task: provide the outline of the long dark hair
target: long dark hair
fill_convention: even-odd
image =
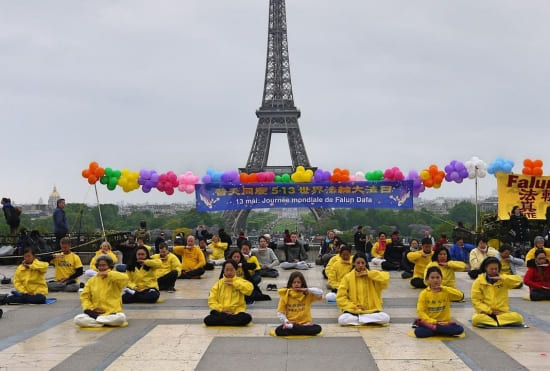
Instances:
[[[249,272],[249,269],[254,269],[256,265],[257,264],[251,264],[247,263],[241,251],[237,248],[232,248],[234,249],[231,249],[227,257],[229,258],[226,261],[232,261],[237,265],[235,268],[237,271],[238,267],[238,263],[232,259],[232,256],[237,252],[240,256],[240,263],[243,271],[243,275],[246,280],[252,282],[252,280],[251,276]],[[223,269],[224,265],[221,272],[219,278],[223,278]]]
[[[146,255],[146,259],[150,259],[150,257],[149,250],[144,246],[138,246],[135,250],[131,260],[127,267],[127,271],[131,271],[134,272],[138,266],[137,258],[136,256],[138,251],[141,250],[145,251]],[[150,270],[150,267],[144,264],[143,265],[143,269],[147,271]]]
[[[301,287],[303,288],[307,288],[307,284],[305,278],[302,273],[298,271],[293,271],[289,277],[287,284],[287,288],[292,288],[292,284],[295,278],[300,278],[301,282]]]

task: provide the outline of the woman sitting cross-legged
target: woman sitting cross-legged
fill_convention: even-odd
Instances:
[[[371,323],[384,324],[389,322],[390,316],[386,313],[382,312],[382,298],[381,291],[387,287],[389,282],[390,276],[389,272],[369,270],[366,254],[358,253],[353,257],[353,263],[354,269],[343,277],[337,291],[336,301],[339,308],[344,312],[338,319],[339,325],[361,325]]]
[[[151,259],[149,255],[149,250],[144,246],[138,246],[135,252],[135,256],[127,267],[126,273],[129,278],[128,287],[124,289],[124,293],[121,298],[124,304],[137,302],[148,303],[156,303],[160,295],[158,283],[155,270],[161,267],[162,263],[159,259]]]
[[[80,296],[81,303],[84,313],[78,315],[74,318],[74,322],[77,326],[83,327],[122,326],[126,321],[126,317],[122,310],[122,303],[121,292],[128,282],[128,275],[113,270],[115,264],[109,255],[99,255],[95,261],[95,267],[99,272],[88,280]]]
[[[280,297],[279,303],[277,309],[277,314],[282,324],[275,329],[276,335],[281,336],[304,335],[316,335],[320,333],[322,329],[319,325],[312,323],[311,308],[312,301],[318,301],[322,300],[322,290],[318,288],[308,288],[304,277],[301,272],[293,272],[290,276],[286,288],[282,288],[278,290]]]
[[[433,267],[437,267],[441,270],[442,278],[441,286],[450,287],[456,289],[456,283],[455,272],[461,272],[466,269],[466,265],[463,261],[458,261],[450,260],[450,255],[449,250],[443,245],[436,248],[431,258],[432,262],[427,265],[424,275],[425,275],[425,283],[427,286],[427,280],[428,276],[427,273],[429,268]],[[454,302],[463,300],[463,295],[459,298],[455,298]]]
[[[222,267],[223,277],[214,284],[210,291],[208,302],[209,307],[211,310],[209,315],[204,318],[204,323],[208,326],[245,326],[251,322],[252,318],[246,311],[245,295],[252,295],[253,287],[252,283],[242,278],[237,277],[236,273],[238,266],[236,262],[232,260],[228,260],[223,263]]]
[[[427,287],[420,293],[417,304],[417,312],[419,317],[415,322],[416,327],[415,332],[416,337],[422,338],[439,335],[457,336],[464,332],[463,327],[451,321],[450,305],[451,301],[461,300],[463,297],[463,293],[456,289],[451,287],[441,285],[443,278],[442,270],[437,266],[432,266],[427,269],[426,276]]]
[[[251,304],[255,301],[266,301],[271,300],[270,296],[263,293],[257,284],[254,282],[250,273],[252,271],[256,268],[256,263],[248,263],[242,253],[238,248],[235,248],[229,251],[228,259],[235,261],[237,264],[236,277],[243,278],[253,284],[253,290],[252,294],[246,296],[245,299],[247,304]],[[220,272],[220,279],[223,278],[224,272]]]
[[[528,262],[528,268],[524,278],[524,282],[530,289],[530,300],[535,301],[546,300],[550,300],[550,267],[545,250],[544,249],[540,249],[535,252],[535,258]]]

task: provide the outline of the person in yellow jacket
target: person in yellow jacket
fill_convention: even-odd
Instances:
[[[371,257],[372,255],[371,263],[377,266],[381,266],[381,263],[385,261],[384,256],[387,244],[391,243],[391,239],[385,238],[387,237],[385,232],[379,232],[379,236],[377,242],[374,243],[371,250]]]
[[[452,287],[441,285],[444,277],[440,267],[436,266],[432,266],[427,269],[425,280],[429,286],[420,293],[417,304],[417,313],[419,317],[415,322],[415,337],[422,338],[439,335],[454,336],[462,334],[465,331],[463,327],[451,321],[450,302],[463,299],[463,293]]]
[[[122,300],[124,304],[137,302],[156,303],[160,295],[155,270],[161,267],[162,263],[159,259],[151,259],[149,255],[149,250],[144,246],[140,246],[136,248],[135,260],[134,258],[127,267],[126,272],[129,278],[128,287],[123,290]]]
[[[195,245],[195,237],[191,235],[187,237],[187,242],[186,246],[174,246],[174,253],[182,257],[181,273],[179,278],[184,279],[199,279],[205,272],[205,268],[206,262],[203,251],[199,247]]]
[[[122,326],[126,321],[126,316],[122,311],[122,299],[121,295],[122,289],[128,284],[128,276],[122,272],[113,271],[114,263],[109,255],[101,255],[97,257],[95,264],[98,270],[98,274],[88,280],[80,296],[81,304],[84,313],[75,316],[74,323],[80,327]]]
[[[47,282],[49,292],[63,291],[68,292],[77,292],[79,288],[78,278],[83,274],[83,266],[80,257],[71,251],[71,245],[70,238],[64,236],[60,241],[61,253],[54,254],[50,260],[50,264],[55,265],[55,276],[53,280]]]
[[[361,325],[371,323],[384,324],[389,322],[390,316],[382,311],[382,303],[383,303],[381,291],[387,288],[390,276],[389,272],[369,270],[366,254],[358,253],[353,257],[353,263],[354,269],[343,277],[337,292],[336,301],[338,306],[344,313],[338,317],[338,323],[341,325]]]
[[[517,287],[522,281],[520,276],[516,275],[500,275],[501,263],[496,257],[488,257],[482,263],[481,268],[481,272],[473,283],[471,291],[472,304],[476,312],[472,318],[472,325],[483,327],[493,327],[523,324],[523,317],[518,313],[509,311],[508,290]]]
[[[427,266],[424,274],[426,278],[425,282],[427,286],[427,272],[429,268],[434,266],[439,268],[442,274],[442,281],[441,285],[447,287],[451,287],[456,289],[456,283],[455,272],[460,272],[466,270],[466,264],[461,261],[456,261],[450,260],[450,255],[449,251],[445,246],[441,245],[442,246],[437,247],[432,257],[432,262],[427,265]],[[457,300],[462,301],[464,295]]]
[[[261,281],[261,277],[260,272],[261,266],[256,256],[251,255],[251,244],[248,240],[244,240],[241,244],[241,252],[243,256],[250,267],[254,266],[254,268],[248,270],[251,278],[254,285],[259,285]]]
[[[36,259],[34,250],[29,247],[24,250],[23,257],[23,262],[18,266],[14,275],[14,289],[11,294],[4,299],[6,304],[45,304],[48,290],[45,277],[49,264]]]
[[[432,238],[426,237],[421,240],[421,250],[414,252],[409,252],[406,257],[408,261],[414,264],[413,277],[409,283],[415,288],[425,288],[427,287],[424,282],[424,273],[427,266],[432,260],[432,257],[434,253],[432,250]]]
[[[177,256],[168,251],[168,246],[166,242],[159,242],[159,253],[152,256],[152,259],[157,259],[161,261],[161,266],[155,270],[159,290],[166,290],[170,292],[175,292],[175,283],[181,272],[181,264]]]
[[[211,248],[212,252],[210,256],[211,261],[210,262],[215,265],[222,265],[225,260],[225,252],[228,247],[228,242],[221,242],[219,235],[215,234],[212,238],[212,242],[208,246]]]
[[[290,276],[286,288],[282,288],[278,290],[280,297],[277,309],[277,315],[282,324],[275,329],[276,336],[312,335],[316,335],[320,333],[322,329],[319,325],[313,323],[311,313],[311,303],[315,301],[321,301],[323,293],[321,289],[312,287],[308,288],[305,278],[301,272],[295,270]]]
[[[101,242],[100,248],[95,254],[92,258],[90,262],[89,269],[84,274],[88,277],[93,277],[97,273],[96,262],[97,257],[101,255],[109,255],[115,265],[118,261],[117,257],[112,250],[110,243],[107,241]]]
[[[550,248],[544,247],[544,243],[545,241],[543,237],[541,236],[536,236],[534,239],[534,247],[530,249],[527,253],[525,257],[525,262],[527,262],[535,258],[535,252],[539,249],[543,249],[545,252],[547,257],[550,261]]]
[[[353,269],[351,258],[351,247],[347,245],[343,244],[340,249],[339,255],[335,256],[330,260],[325,269],[326,274],[328,278],[327,288],[333,292],[327,294],[326,297],[327,301],[332,302],[336,300],[336,293],[343,277]]]
[[[238,266],[236,262],[232,260],[226,260],[222,266],[223,278],[219,279],[210,290],[208,301],[208,305],[211,310],[209,315],[204,318],[205,325],[210,326],[245,326],[251,322],[252,318],[249,313],[244,312],[246,308],[245,297],[251,295],[253,290],[253,284],[245,279],[236,276],[236,271]]]

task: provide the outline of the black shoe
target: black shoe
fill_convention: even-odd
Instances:
[[[3,312],[2,308],[1,310],[0,308],[0,318],[2,318]]]
[[[79,288],[80,287],[82,290],[85,286],[85,283],[84,282],[80,282]]]
[[[8,295],[6,294],[0,294],[0,305],[5,305],[6,303],[6,302]]]
[[[407,279],[412,277],[413,275],[413,273],[405,271],[403,272],[402,272],[401,276],[403,279]]]

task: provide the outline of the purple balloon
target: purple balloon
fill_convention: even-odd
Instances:
[[[211,183],[212,180],[210,175],[207,174],[202,177],[202,181],[204,184],[208,184]]]

